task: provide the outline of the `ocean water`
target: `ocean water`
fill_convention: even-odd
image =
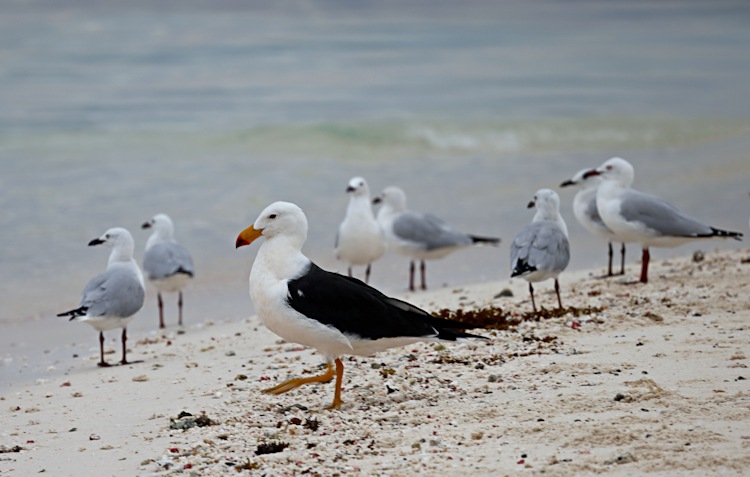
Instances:
[[[124,226],[133,232],[139,262],[147,236],[139,225],[156,213],[167,212],[176,223],[176,236],[194,255],[198,275],[186,294],[185,321],[238,320],[253,314],[246,281],[257,246],[234,250],[234,239],[270,201],[291,200],[307,211],[311,230],[305,252],[325,269],[346,270],[333,256],[333,241],[348,200],[344,190],[350,176],[364,175],[374,193],[391,184],[405,188],[411,208],[436,214],[463,231],[502,237],[501,247],[463,250],[441,261],[428,263],[429,286],[451,286],[509,277],[508,243],[533,214],[524,207],[538,187],[554,188],[582,167],[594,166],[617,154],[636,165],[636,186],[667,198],[684,210],[719,227],[747,232],[750,199],[750,5],[744,1],[464,1],[294,1],[290,2],[194,1],[4,1],[0,22],[0,386],[10,386],[89,364],[71,357],[96,350],[96,333],[84,324],[69,324],[54,314],[77,306],[85,281],[106,267],[107,252],[85,244],[111,226]],[[570,207],[574,191],[559,190],[572,242],[571,268],[604,267],[606,245],[576,224]],[[372,283],[388,293],[403,292],[407,281],[407,260],[391,254],[373,266]],[[129,330],[134,337],[153,332],[156,322],[155,296],[152,290]],[[653,253],[659,258],[717,247],[746,248],[746,242],[707,242]],[[167,296],[167,321],[175,322],[174,297]],[[629,264],[640,255],[632,246]]]

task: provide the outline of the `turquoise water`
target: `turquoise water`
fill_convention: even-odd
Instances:
[[[89,348],[96,344],[94,333],[85,326],[60,322],[53,314],[76,305],[85,280],[105,268],[106,252],[85,245],[112,225],[130,228],[140,260],[147,235],[138,226],[158,211],[174,218],[177,236],[195,255],[197,278],[186,295],[186,320],[239,319],[252,314],[246,282],[255,248],[234,250],[234,237],[272,200],[292,200],[306,209],[311,227],[306,252],[324,268],[345,270],[333,257],[333,239],[346,207],[345,183],[354,175],[366,176],[373,192],[395,183],[407,191],[411,208],[432,212],[465,231],[504,238],[499,249],[471,249],[428,265],[428,280],[436,288],[508,277],[508,242],[531,217],[525,205],[538,187],[555,187],[582,167],[593,166],[616,154],[635,164],[637,187],[662,195],[686,211],[717,226],[747,232],[750,209],[750,5],[743,1],[605,2],[234,2],[213,2],[5,2],[0,17],[0,183],[0,328],[0,383],[11,383],[41,374],[53,362],[58,370],[70,365],[70,343]],[[570,207],[573,191],[562,190],[563,212],[572,235],[572,268],[604,266],[604,245],[575,224]],[[389,292],[402,292],[406,284],[406,260],[391,255],[373,266],[373,284]],[[155,322],[155,297],[150,294],[131,331],[147,334]],[[743,247],[744,243],[714,242],[693,247]],[[654,253],[657,257],[690,252],[688,246]]]

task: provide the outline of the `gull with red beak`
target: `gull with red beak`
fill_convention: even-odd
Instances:
[[[587,174],[600,176],[604,179],[597,191],[597,207],[600,215],[606,226],[615,233],[620,241],[640,243],[642,247],[642,261],[640,282],[648,283],[648,267],[650,259],[649,247],[675,247],[691,241],[712,238],[733,238],[740,241],[743,234],[715,228],[682,213],[676,207],[660,198],[631,188],[634,178],[634,168],[629,162],[621,158],[612,158]]]
[[[577,186],[581,189],[576,193],[573,202],[573,212],[577,220],[587,231],[608,241],[608,268],[607,277],[613,277],[613,241],[618,241],[617,235],[605,225],[599,214],[596,199],[597,191],[602,180],[599,175],[591,174],[592,169],[582,169],[570,179],[561,183],[559,187]],[[621,242],[621,263],[619,275],[624,275],[626,244]]]
[[[334,399],[328,409],[338,409],[342,404],[341,395],[344,368],[340,356],[345,355],[369,356],[380,351],[421,341],[455,340],[482,337],[458,331],[466,327],[460,323],[435,317],[411,304],[387,296],[357,279],[322,270],[301,253],[301,249],[306,239],[308,228],[306,216],[297,205],[287,202],[275,202],[264,209],[252,225],[240,233],[236,241],[236,247],[247,246],[260,237],[265,239],[259,249],[250,273],[249,286],[250,295],[259,318],[267,328],[287,341],[315,348],[326,358],[327,371],[319,376],[291,379],[263,391],[272,394],[281,394],[310,383],[324,383],[336,378]]]

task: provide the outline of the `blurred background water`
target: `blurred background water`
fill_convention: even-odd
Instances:
[[[333,256],[333,241],[348,200],[344,190],[350,176],[364,175],[374,193],[393,183],[406,190],[411,208],[436,214],[467,232],[503,237],[501,248],[474,248],[428,264],[428,282],[433,288],[508,278],[508,243],[533,214],[524,207],[538,187],[556,187],[582,167],[595,166],[617,154],[636,166],[636,186],[667,198],[685,211],[719,227],[747,232],[750,198],[750,4],[745,1],[489,1],[196,1],[6,0],[0,8],[0,383],[3,387],[68,369],[75,351],[96,349],[95,333],[84,324],[69,324],[54,314],[77,306],[84,283],[106,266],[107,252],[85,244],[111,226],[126,226],[134,235],[139,263],[148,234],[139,225],[156,213],[167,212],[176,223],[176,237],[194,253],[197,275],[185,296],[186,323],[243,318],[253,314],[246,282],[256,248],[234,250],[234,239],[269,202],[282,199],[298,203],[307,213],[311,227],[305,252],[325,269],[346,270]],[[606,245],[577,225],[570,209],[574,191],[561,190],[562,212],[570,227],[573,268],[604,267]],[[372,284],[391,294],[406,290],[408,260],[390,254],[373,266]],[[129,329],[135,337],[154,331],[157,318],[154,292]],[[690,252],[691,248],[746,247],[741,242],[714,242],[654,252],[657,258]],[[176,322],[175,297],[167,297],[167,323]],[[629,264],[640,258],[636,247],[631,247]]]

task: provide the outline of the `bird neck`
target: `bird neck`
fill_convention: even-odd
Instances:
[[[147,241],[146,246],[146,250],[157,244],[164,242],[173,242],[172,233],[166,230],[157,229],[150,235]]]
[[[597,200],[600,204],[602,200],[607,200],[615,198],[624,191],[627,187],[622,183],[618,181],[614,180],[604,180],[597,190]]]
[[[302,254],[301,249],[302,244],[297,238],[286,236],[277,236],[262,243],[254,262],[251,274],[251,280],[254,273],[255,275],[262,273],[265,277],[273,277],[274,280],[285,280],[296,276],[309,264],[309,259]]]
[[[131,262],[135,263],[133,256],[134,252],[134,248],[133,244],[120,244],[114,247],[111,252],[108,260],[108,264],[111,264],[121,262]]]
[[[551,209],[553,210],[543,208],[539,209],[538,208],[536,213],[531,222],[548,221],[555,222],[567,238],[568,233],[567,226],[564,220],[561,216],[557,210]]]
[[[368,196],[361,195],[361,196],[353,195],[350,200],[347,209],[347,215],[366,215],[370,217],[375,218],[372,209],[371,202]]]

